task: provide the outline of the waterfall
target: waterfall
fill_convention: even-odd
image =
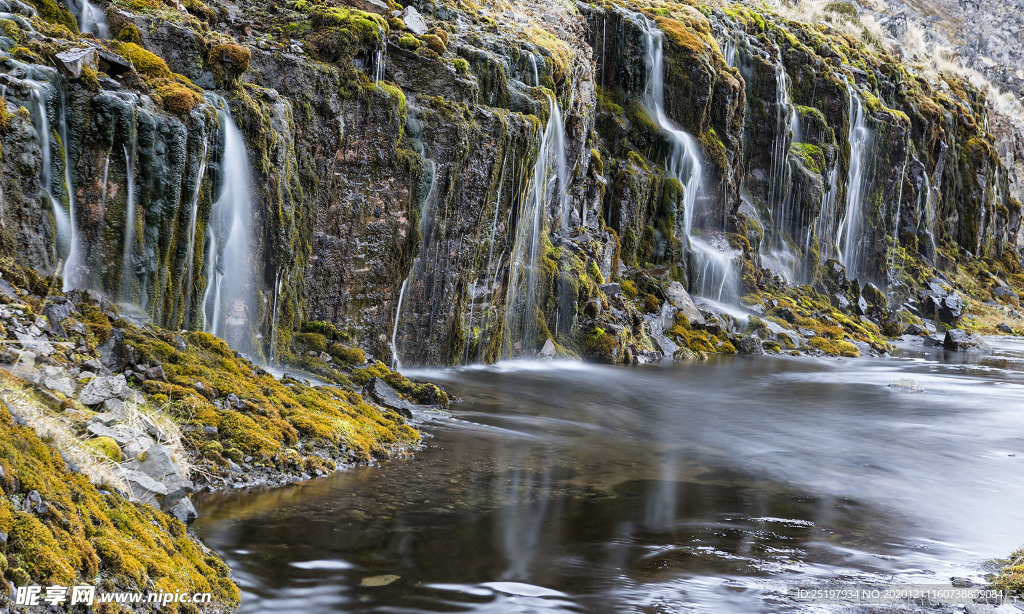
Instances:
[[[136,217],[137,213],[135,189],[136,179],[136,169],[137,135],[133,129],[130,152],[126,145],[122,145],[125,159],[126,171],[126,208],[124,226],[124,239],[122,255],[121,282],[121,300],[127,303],[143,306],[141,294],[137,296],[133,295],[134,282],[137,281],[135,259],[137,238],[136,227]]]
[[[780,62],[775,65],[776,87],[776,129],[771,158],[769,201],[772,212],[772,233],[768,250],[772,259],[777,264],[776,271],[788,282],[794,282],[796,278],[798,258],[787,239],[793,227],[792,210],[791,170],[789,164],[789,155],[791,144],[796,143],[799,130],[799,119],[795,108],[790,99],[787,76],[784,65]]]
[[[565,214],[564,181],[565,166],[564,139],[559,106],[553,95],[549,94],[549,118],[544,131],[541,135],[538,152],[526,198],[521,199],[515,221],[515,231],[510,266],[508,297],[505,307],[506,335],[505,354],[510,356],[517,352],[533,349],[539,330],[538,270],[541,244],[545,228],[545,213],[549,204],[559,207],[554,211],[561,216]],[[555,184],[549,192],[549,185],[553,179]]]
[[[391,368],[394,370],[400,370],[401,364],[397,349],[397,336],[402,306],[406,287],[409,278],[403,281],[400,290],[395,315],[390,345],[392,354],[392,363]]]
[[[375,76],[374,74],[375,83],[378,84],[384,80],[386,64],[386,44],[382,43],[376,52],[375,61]]]
[[[223,99],[212,98],[220,108],[219,115],[223,137],[223,150],[220,193],[212,208],[207,233],[208,254],[207,285],[203,300],[204,330],[225,339],[235,350],[252,351],[250,324],[255,303],[255,265],[250,244],[252,232],[252,207],[250,193],[248,158],[244,141]]]
[[[189,238],[186,257],[186,272],[184,288],[185,294],[184,304],[187,309],[191,302],[191,295],[193,287],[194,264],[197,235],[198,210],[201,193],[202,181],[205,176],[208,159],[208,139],[204,138],[202,154],[191,201],[189,220]]]
[[[106,21],[105,14],[102,10],[94,5],[88,0],[82,0],[82,8],[79,17],[79,28],[82,33],[90,32],[102,39],[108,39],[108,26]]]
[[[687,236],[693,261],[691,269],[695,277],[691,281],[691,289],[700,295],[721,301],[728,295],[735,294],[737,287],[732,261],[737,253],[723,245],[717,247],[693,232],[693,219],[696,200],[701,188],[703,173],[699,146],[691,135],[677,127],[668,117],[664,109],[663,35],[655,23],[638,13],[633,16],[645,31],[647,52],[646,67],[645,102],[658,125],[672,143],[672,150],[664,164],[667,173],[678,180],[684,187],[683,233]]]
[[[863,216],[863,185],[871,132],[867,126],[862,102],[852,87],[849,87],[849,130],[848,139],[850,150],[847,186],[846,211],[837,233],[837,243],[842,245],[839,255],[841,263],[846,267],[848,276],[853,279],[860,273],[861,259],[861,236]]]
[[[278,305],[280,294],[284,279],[282,277],[279,269],[275,271],[274,296],[273,294],[270,336],[270,361],[273,366],[277,363],[277,349],[278,323]]]
[[[533,84],[535,87],[540,85],[539,82],[539,75],[537,61],[535,55],[531,52],[529,57],[531,65],[534,82]]]
[[[51,85],[39,81],[25,80],[31,91],[33,118],[39,138],[39,145],[41,152],[41,170],[40,179],[42,189],[50,201],[55,221],[56,239],[56,260],[66,259],[72,242],[71,236],[73,232],[72,227],[71,217],[53,193],[52,178],[52,155],[51,132],[46,94]]]

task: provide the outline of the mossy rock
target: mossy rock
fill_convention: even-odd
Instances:
[[[230,43],[218,43],[210,46],[207,53],[207,58],[215,78],[222,87],[230,87],[242,77],[249,69],[251,58],[251,52],[246,46]]]
[[[173,76],[169,68],[163,59],[133,42],[114,41],[113,46],[115,50],[129,61],[138,73],[147,77],[164,78],[169,79]]]
[[[103,456],[116,463],[122,462],[123,458],[122,451],[117,443],[113,438],[104,436],[91,439],[86,443],[89,447]]]

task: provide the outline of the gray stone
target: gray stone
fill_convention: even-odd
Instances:
[[[168,508],[167,512],[178,519],[182,522],[187,524],[191,523],[199,516],[189,497],[183,497],[176,503]]]
[[[74,379],[65,376],[63,377],[45,377],[43,380],[43,385],[50,390],[61,393],[65,396],[70,397],[74,395],[76,385]]]
[[[102,403],[109,399],[121,397],[128,388],[126,378],[122,375],[98,377],[89,382],[83,389],[79,396],[80,402],[88,406],[94,406]]]
[[[127,464],[126,469],[144,475],[157,484],[160,488],[154,489],[147,481],[139,480],[138,485],[144,486],[154,494],[158,495],[161,507],[166,510],[170,509],[184,497],[194,490],[193,483],[182,475],[182,470],[171,454],[170,450],[161,444],[157,443],[147,448],[144,460],[140,461],[136,459]]]
[[[958,323],[963,314],[963,302],[959,295],[954,293],[946,296],[940,302],[937,315],[939,320],[947,324],[954,325]]]
[[[962,329],[948,329],[943,342],[943,346],[948,350],[957,351],[990,351],[991,349],[981,338]]]
[[[740,338],[736,344],[737,353],[751,355],[759,355],[764,353],[761,340],[756,335],[749,335]]]
[[[395,410],[407,418],[411,418],[414,407],[411,403],[402,399],[394,389],[380,378],[374,378],[366,390],[373,399],[381,405]]]
[[[673,342],[673,341],[663,334],[658,334],[653,336],[653,338],[662,353],[666,356],[674,356],[676,352],[680,349],[680,346]]]
[[[53,302],[49,303],[43,308],[42,313],[46,318],[51,330],[59,337],[67,337],[67,333],[62,324],[65,318],[69,318],[72,306],[66,300],[60,304]]]
[[[923,386],[915,380],[911,378],[900,378],[891,382],[888,386],[891,389],[895,391],[911,393],[917,393],[926,392]]]
[[[998,325],[997,329],[1001,332],[1005,334],[1015,334],[1015,330],[1005,322]]]
[[[15,330],[14,335],[24,349],[38,354],[49,355],[54,352],[54,347],[49,342],[30,332],[22,332]]]
[[[31,490],[26,497],[23,506],[23,511],[27,513],[33,513],[37,515],[45,515],[49,509],[48,505],[42,498],[39,492],[35,490]]]
[[[59,61],[58,66],[70,79],[77,79],[81,77],[84,68],[91,68],[94,72],[98,72],[99,68],[99,54],[96,48],[73,48],[67,51],[56,54],[55,57]]]
[[[124,343],[123,336],[120,330],[112,329],[108,341],[97,348],[100,358],[104,367],[116,372],[122,371],[133,362],[134,351],[128,345]]]
[[[702,326],[706,324],[705,319],[684,287],[678,281],[672,281],[666,289],[666,299],[673,305],[687,318],[691,325]]]
[[[540,352],[540,356],[547,358],[554,358],[556,354],[556,348],[554,342],[549,337],[545,342]]]
[[[404,11],[404,15],[403,20],[407,28],[413,33],[419,36],[426,34],[429,29],[423,18],[417,9],[413,6],[407,6]]]
[[[618,283],[608,283],[600,286],[601,291],[607,296],[611,297],[621,293],[621,285]]]

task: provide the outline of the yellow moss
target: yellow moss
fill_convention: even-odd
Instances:
[[[98,453],[115,462],[122,462],[122,453],[120,448],[116,441],[110,437],[104,437],[95,438],[87,441],[87,445]]]
[[[114,41],[113,45],[114,49],[132,64],[136,71],[145,76],[154,77],[171,78],[172,74],[165,61],[151,52],[132,42]]]
[[[201,95],[182,83],[168,79],[158,79],[153,83],[157,95],[167,111],[179,115],[186,115],[201,103],[203,99]]]

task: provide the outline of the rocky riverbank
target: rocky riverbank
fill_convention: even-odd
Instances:
[[[189,495],[199,490],[287,484],[412,450],[420,435],[405,422],[412,409],[447,406],[447,395],[432,384],[415,384],[343,343],[326,341],[329,326],[298,336],[296,343],[327,346],[321,361],[333,366],[317,370],[325,383],[288,375],[277,378],[205,333],[172,333],[145,323],[130,324],[108,300],[91,292],[59,292],[59,279],[41,278],[7,260],[0,266],[0,331],[7,340],[0,357],[1,441],[0,554],[5,582],[15,585],[89,583],[111,590],[182,590],[213,593],[223,607],[237,603],[238,595],[220,558],[190,536],[185,526],[197,516]]]

